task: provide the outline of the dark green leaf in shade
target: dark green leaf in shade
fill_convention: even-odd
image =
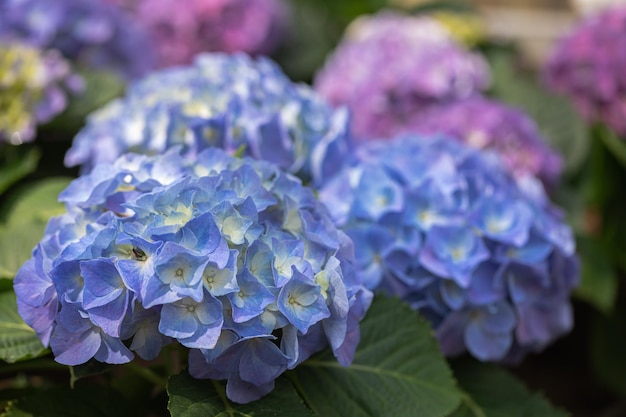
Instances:
[[[616,309],[610,317],[598,315],[592,319],[590,336],[591,354],[591,363],[594,371],[609,388],[619,395],[626,396],[626,360],[625,356],[626,348],[626,339],[624,327],[624,323],[626,323],[626,306],[619,304],[619,308]]]
[[[29,186],[27,190],[20,194],[8,215],[6,224],[0,226],[0,278],[12,279],[24,262],[30,258],[33,249],[42,237],[49,218],[64,212],[64,206],[58,202],[58,194],[66,187],[70,180],[66,178],[55,178],[41,181]]]
[[[416,313],[398,299],[377,296],[361,326],[361,341],[351,367],[341,367],[329,351],[321,354],[302,364],[289,374],[301,395],[318,416],[329,417],[364,417],[399,416],[442,417],[453,411],[459,404],[460,396],[449,368],[440,352],[430,326]]]
[[[67,387],[63,388],[59,387],[28,394],[11,400],[5,410],[1,417],[132,417],[137,417],[136,410],[124,398],[120,393],[106,387],[92,385],[71,389]]]
[[[75,386],[76,382],[83,378],[91,376],[98,375],[104,373],[108,371],[114,367],[114,365],[109,364],[98,361],[94,359],[92,359],[87,362],[83,364],[75,366],[70,366],[70,386],[73,387]]]
[[[567,417],[568,413],[551,405],[541,393],[531,393],[524,385],[508,372],[492,364],[478,363],[474,361],[465,360],[453,366],[459,385],[465,392],[462,405],[448,417]]]
[[[224,382],[194,379],[185,371],[184,373],[169,378],[167,390],[170,397],[168,407],[172,417],[305,417],[314,415],[307,408],[291,384],[284,377],[278,380],[275,388],[270,394],[255,402],[243,405],[231,403],[226,397]]]
[[[9,291],[0,293],[0,359],[10,363],[38,356],[46,351],[33,330],[22,320],[17,311],[16,298],[14,293]]]
[[[595,239],[579,237],[577,241],[578,252],[581,258],[581,285],[576,289],[575,296],[589,303],[602,312],[608,315],[613,309],[616,301],[618,281],[617,275],[611,262],[607,257],[603,248]]]

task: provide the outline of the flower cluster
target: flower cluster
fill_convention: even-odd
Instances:
[[[68,63],[55,51],[42,51],[25,45],[13,43],[0,44],[0,142],[8,142],[16,145],[32,140],[35,135],[35,128],[37,124],[46,122],[59,113],[66,107],[66,90],[77,93],[82,87],[82,80],[71,73]]]
[[[55,49],[61,52],[66,59],[91,67],[113,70],[128,78],[138,77],[146,73],[152,68],[154,61],[153,46],[146,35],[120,7],[101,0],[0,0],[0,38],[26,43],[42,49]]]
[[[244,54],[229,55],[218,53],[198,55],[193,66],[167,69],[156,73],[131,86],[126,97],[113,101],[90,116],[86,126],[77,136],[65,159],[68,166],[82,165],[84,172],[100,162],[107,162],[128,151],[150,154],[158,154],[173,146],[180,145],[191,155],[208,147],[220,147],[231,153],[243,150],[244,154],[274,163],[307,181],[312,180],[317,183],[335,172],[348,151],[348,115],[345,109],[335,110],[308,87],[291,82],[271,60],[261,57],[255,60]]]
[[[187,0],[183,2],[176,0],[108,0],[123,5],[135,17],[135,21],[149,32],[157,49],[159,66],[183,65],[191,63],[194,55],[201,52],[244,52],[255,55],[271,53],[277,46],[286,28],[287,20],[286,4],[281,0]]]
[[[406,129],[411,132],[430,135],[441,133],[462,141],[474,148],[492,150],[499,154],[505,164],[518,179],[529,175],[538,177],[547,185],[555,185],[564,165],[561,156],[549,148],[534,121],[522,111],[497,101],[480,96],[439,106],[417,117]]]
[[[359,149],[358,163],[343,170],[320,191],[320,198],[328,207],[334,220],[355,242],[357,269],[368,288],[389,292],[405,300],[431,320],[445,354],[454,355],[467,350],[478,359],[489,361],[516,361],[528,352],[538,350],[571,328],[572,317],[569,294],[578,281],[578,263],[571,229],[563,223],[561,215],[541,193],[527,194],[508,173],[495,153],[480,152],[445,137],[407,136],[384,142],[370,142]]]
[[[612,7],[599,14],[595,14],[587,18],[569,34],[559,42],[545,69],[546,82],[552,90],[570,96],[577,110],[589,121],[605,123],[621,135],[626,135],[626,75],[623,70],[626,65],[626,57],[623,52],[626,48],[626,7]]]
[[[130,362],[135,354],[147,360],[157,357],[163,345],[175,341],[190,349],[189,372],[199,378],[227,379],[227,397],[236,402],[252,401],[271,391],[276,377],[329,345],[342,365],[350,364],[359,338],[359,323],[371,301],[371,293],[361,285],[353,271],[352,242],[337,229],[321,204],[296,178],[263,161],[235,158],[214,147],[187,159],[175,149],[155,157],[128,153],[111,165],[101,164],[90,173],[75,180],[60,194],[68,213],[50,220],[44,236],[25,265],[19,271],[14,284],[20,314],[52,350],[58,363],[79,365],[91,359],[113,364]]]
[[[314,88],[335,105],[347,105],[353,115],[352,131],[357,139],[364,139],[390,137],[403,129],[406,122],[433,105],[472,96],[487,87],[489,80],[488,66],[481,56],[471,52],[455,41],[446,29],[433,18],[425,16],[413,17],[388,12],[384,12],[369,18],[361,17],[349,27],[343,40],[322,69],[316,76]]]

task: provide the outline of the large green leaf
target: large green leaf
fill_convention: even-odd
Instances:
[[[226,397],[224,384],[220,382],[194,379],[186,373],[174,376],[169,379],[167,389],[170,396],[168,407],[172,417],[265,417],[305,417],[314,415],[306,407],[291,384],[283,378],[277,381],[276,387],[269,395],[254,403],[242,405],[231,403]]]
[[[136,416],[139,411],[126,401],[124,397],[117,392],[104,386],[82,386],[75,389],[57,387],[52,389],[35,392],[26,392],[24,396],[19,396],[9,402],[1,417],[127,417]]]
[[[618,277],[614,268],[607,256],[600,243],[590,238],[585,238],[579,237],[577,240],[577,245],[581,260],[581,285],[576,289],[575,296],[586,301],[601,311],[606,314],[610,314],[613,309],[617,297]]]
[[[0,278],[13,278],[23,263],[30,258],[32,251],[43,235],[45,227],[49,218],[55,215],[61,214],[64,210],[63,205],[58,202],[58,194],[66,187],[70,180],[66,178],[55,178],[42,181],[30,186],[27,190],[21,193],[8,215],[6,224],[0,226]]]
[[[32,329],[22,320],[17,311],[16,298],[13,292],[2,292],[0,295],[0,359],[8,362],[12,362],[37,356],[44,352],[45,349]]]
[[[399,416],[443,417],[458,407],[461,398],[449,369],[439,350],[430,328],[415,312],[397,299],[377,297],[361,326],[361,341],[353,363],[350,367],[341,367],[329,351],[314,357],[278,379],[276,389],[260,400],[247,405],[236,405],[227,400],[222,383],[195,380],[185,374],[171,378],[168,387],[170,398],[169,408],[173,417],[216,416],[275,416],[364,417]]]
[[[300,365],[291,376],[299,391],[316,415],[327,417],[349,416],[353,417],[406,416],[434,417],[446,415],[458,406],[460,396],[446,362],[440,352],[429,325],[407,306],[397,299],[377,297],[361,326],[361,342],[351,367],[341,367],[329,352],[320,355]]]
[[[491,364],[481,364],[471,361],[466,361],[453,367],[460,386],[466,391],[463,403],[450,417],[565,417],[569,415],[562,410],[556,408],[552,405],[539,393],[532,393],[519,381],[507,372]]]

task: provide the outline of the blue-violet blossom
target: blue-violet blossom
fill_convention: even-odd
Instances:
[[[334,220],[355,242],[357,269],[368,288],[383,291],[402,298],[432,322],[444,353],[454,355],[467,351],[481,361],[516,361],[530,351],[537,351],[572,327],[572,314],[568,296],[579,280],[578,263],[571,229],[564,223],[560,212],[548,201],[540,185],[530,194],[512,178],[495,153],[480,152],[450,138],[409,136],[388,141],[370,142],[358,149],[357,163],[344,169],[321,189],[320,198],[328,207]]]
[[[258,399],[273,389],[275,378],[329,345],[342,366],[351,363],[359,338],[359,324],[373,297],[354,273],[352,241],[336,227],[311,190],[302,186],[299,180],[264,161],[231,157],[222,150],[213,147],[187,159],[176,149],[155,157],[128,153],[113,164],[100,164],[90,173],[73,181],[59,196],[68,209],[64,215],[50,219],[45,235],[14,279],[19,312],[61,364],[79,365],[91,359],[112,364],[131,362],[135,354],[146,360],[155,359],[164,344],[176,342],[190,349],[189,373],[196,378],[227,379],[227,395],[233,401],[243,403]]]
[[[244,54],[229,55],[216,53],[199,55],[192,66],[172,68],[159,71],[131,86],[126,96],[112,102],[89,116],[87,125],[77,136],[65,159],[68,166],[81,165],[84,172],[90,170],[96,163],[109,161],[128,151],[149,154],[158,154],[173,146],[180,145],[191,155],[209,147],[219,147],[233,153],[242,149],[245,155],[272,162],[307,181],[312,180],[317,183],[335,172],[349,150],[348,117],[346,109],[335,110],[304,84],[295,84],[288,79],[274,62],[262,57],[254,59]]]

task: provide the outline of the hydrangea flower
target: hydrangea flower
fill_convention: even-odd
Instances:
[[[404,128],[406,122],[433,105],[473,96],[487,87],[490,78],[488,66],[481,56],[466,49],[453,39],[447,30],[432,17],[424,16],[414,17],[388,12],[382,12],[371,17],[361,17],[350,25],[342,41],[315,78],[314,88],[334,105],[345,105],[352,111],[353,117],[352,131],[357,139],[383,138],[392,136]]]
[[[227,397],[239,403],[251,402],[272,390],[275,378],[329,345],[342,366],[351,363],[359,338],[359,323],[373,298],[354,273],[352,241],[338,230],[311,190],[302,186],[299,180],[266,162],[232,157],[214,147],[187,159],[176,149],[156,157],[128,153],[113,164],[100,164],[90,173],[73,181],[60,195],[68,212],[51,220],[31,259],[20,269],[14,283],[19,312],[61,364],[78,365],[92,359],[113,364],[130,362],[135,355],[148,360],[157,357],[163,345],[174,342],[190,349],[189,372],[197,378],[227,379]]]
[[[86,126],[77,136],[64,161],[69,166],[81,165],[84,172],[100,162],[107,162],[128,151],[150,154],[158,154],[173,146],[180,145],[191,155],[211,146],[220,147],[232,153],[238,151],[258,159],[268,160],[308,181],[319,183],[337,170],[349,147],[348,118],[346,109],[335,110],[305,85],[292,83],[272,61],[262,57],[255,59],[243,54],[229,55],[216,53],[199,55],[192,66],[161,70],[131,86],[126,97],[114,101],[90,115]]]
[[[370,142],[358,149],[358,163],[344,169],[320,190],[320,200],[326,204],[334,220],[355,242],[357,269],[368,288],[386,292],[402,298],[432,322],[444,353],[454,355],[467,351],[481,361],[516,361],[530,351],[538,351],[572,327],[572,314],[568,296],[579,281],[578,263],[572,231],[563,221],[562,215],[542,194],[527,194],[509,174],[495,154],[472,149],[457,141],[440,136],[424,137],[411,135],[390,141]]]
[[[622,136],[626,135],[626,75],[623,70],[626,64],[626,57],[623,52],[626,47],[626,6],[616,6],[586,18],[557,44],[545,67],[545,76],[547,85],[555,91],[569,96],[580,114],[590,121],[605,123]]]
[[[66,92],[78,92],[82,87],[82,80],[71,72],[69,65],[56,51],[42,51],[26,45],[13,43],[0,43],[0,142],[7,142],[17,145],[34,139],[36,125],[50,120],[64,109],[67,103]]]
[[[103,0],[0,0],[0,38],[26,43],[42,49],[58,49],[68,60],[92,67],[113,70],[127,78],[136,78],[148,72],[154,65],[154,47],[146,33],[117,5],[109,4]]]
[[[549,148],[545,140],[534,121],[522,111],[500,102],[482,97],[476,97],[457,101],[444,105],[438,106],[423,114],[418,116],[406,130],[422,134],[443,134],[462,141],[475,148],[492,150],[499,154],[505,164],[516,177],[534,176],[540,178],[546,185],[555,185],[564,165],[561,156]]]
[[[183,2],[175,0],[108,0],[123,5],[133,15],[137,24],[142,25],[149,33],[158,50],[158,60],[161,67],[167,66],[189,64],[193,61],[193,57],[200,52],[244,52],[255,55],[273,53],[286,28],[287,20],[286,4],[281,0],[187,0]]]

